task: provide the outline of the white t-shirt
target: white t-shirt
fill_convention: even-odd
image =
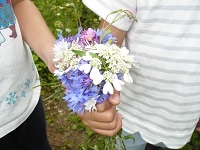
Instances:
[[[132,21],[125,17],[113,25],[124,31],[128,31],[124,41],[125,45],[134,55],[140,67],[139,69],[133,67],[130,73],[134,80],[132,84],[126,84],[121,93],[121,103],[118,108],[123,118],[123,129],[131,134],[139,131],[143,139],[150,143],[155,144],[162,142],[169,148],[180,148],[189,141],[200,116],[200,31],[200,0],[108,0],[104,1],[100,0],[82,0],[88,7],[104,19],[109,13],[118,9],[126,9],[136,13],[138,23]],[[110,16],[107,21],[111,22],[114,17]]]
[[[14,15],[10,2],[4,0],[0,2],[1,7],[0,8],[0,69],[0,138],[4,136],[16,128],[27,119],[35,107],[38,101],[40,93],[40,87],[34,88],[35,86],[40,85],[38,74],[33,61],[31,51],[29,47],[25,44],[22,38],[18,23]]]

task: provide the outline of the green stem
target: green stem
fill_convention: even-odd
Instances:
[[[36,88],[40,86],[53,85],[60,83],[61,82],[53,82],[55,83],[50,83],[42,84],[32,87],[35,88]]]
[[[61,92],[62,91],[64,90],[62,89],[61,89],[57,91],[52,94],[44,99],[42,100],[45,101],[46,101],[51,98],[55,96],[56,94]]]

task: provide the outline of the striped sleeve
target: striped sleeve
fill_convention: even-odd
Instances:
[[[112,12],[121,9],[125,10],[129,10],[130,12],[135,13],[136,11],[136,0],[108,0],[104,1],[100,0],[83,0],[83,2],[85,5],[99,16],[105,20],[110,23],[114,20],[117,14],[108,15]],[[133,20],[131,20],[127,17],[123,17],[123,18],[112,24],[114,26],[122,30],[127,31],[128,31],[133,22]]]

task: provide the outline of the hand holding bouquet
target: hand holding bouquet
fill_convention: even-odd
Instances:
[[[120,48],[116,45],[117,39],[112,33],[113,32],[104,28],[95,30],[91,28],[89,28],[86,30],[79,28],[78,33],[74,36],[63,37],[62,33],[60,34],[58,39],[55,44],[54,48],[54,52],[55,56],[54,60],[57,64],[55,74],[62,83],[67,89],[64,99],[67,103],[69,109],[76,113],[82,113],[86,110],[90,112],[96,110],[95,104],[100,104],[109,98],[109,94],[113,94],[114,88],[118,91],[121,91],[121,86],[125,84],[125,81],[129,83],[133,81],[129,73],[129,69],[133,66],[131,65],[138,67],[135,60],[133,55],[129,55],[129,50],[124,47]],[[130,11],[118,10],[110,14],[118,12],[126,14],[115,18],[112,23],[113,23],[123,17],[127,16],[131,19],[134,18]]]
[[[99,103],[100,105],[103,101],[108,100],[109,94],[113,94],[114,88],[118,91],[121,91],[121,86],[125,84],[124,81],[129,83],[133,81],[129,73],[129,70],[133,65],[137,67],[136,61],[134,60],[134,56],[129,55],[129,50],[124,47],[120,48],[116,45],[117,40],[111,32],[104,29],[100,29],[96,30],[89,28],[85,31],[80,27],[78,32],[75,36],[63,37],[61,33],[54,47],[55,59],[53,60],[57,62],[55,74],[58,78],[64,85],[67,89],[66,94],[64,98],[68,105],[69,109],[77,113],[84,113],[85,109],[90,112],[96,110],[95,104]]]

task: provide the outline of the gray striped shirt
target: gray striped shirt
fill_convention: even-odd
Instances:
[[[131,75],[134,81],[132,84],[126,84],[121,93],[121,103],[118,107],[123,117],[123,126],[124,130],[130,133],[134,133],[139,131],[144,140],[153,144],[162,142],[170,148],[180,148],[189,141],[200,115],[200,0],[112,0],[103,1],[97,0],[84,0],[85,4],[104,19],[112,11],[119,9],[127,9],[135,11],[138,23],[132,22],[125,17],[114,25],[120,29],[128,31],[125,40],[125,45],[134,55],[140,66],[140,69],[132,68]]]

